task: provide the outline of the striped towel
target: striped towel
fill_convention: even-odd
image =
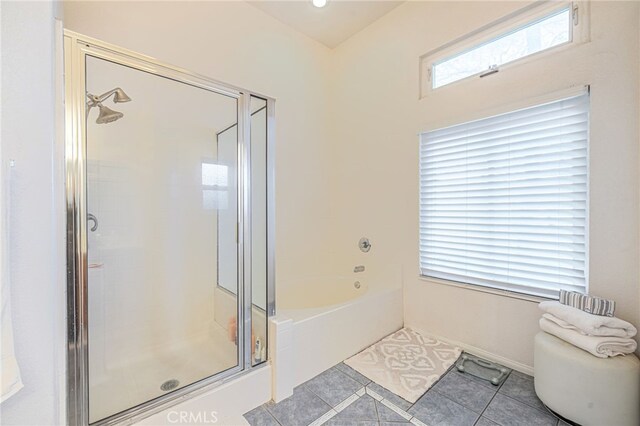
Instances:
[[[559,303],[570,306],[591,314],[603,316],[614,317],[615,301],[604,299],[593,296],[586,295],[578,292],[571,292],[563,290],[560,290]]]

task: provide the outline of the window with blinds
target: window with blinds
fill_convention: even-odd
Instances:
[[[421,275],[543,297],[557,298],[560,289],[582,291],[586,289],[586,251],[589,94],[585,92],[577,96],[421,134],[420,143],[420,261]]]

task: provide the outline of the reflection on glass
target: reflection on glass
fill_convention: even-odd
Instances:
[[[214,162],[203,162],[202,164],[203,208],[207,210],[217,209],[222,210],[228,209],[228,180],[229,166],[218,164]]]
[[[228,180],[228,166],[212,163],[202,163],[202,186],[219,186],[226,187]]]
[[[88,56],[86,90],[93,94],[107,93],[115,87],[123,88],[129,101],[122,96],[102,100],[103,107],[90,108],[87,121],[87,212],[97,217],[100,226],[93,232],[88,232],[89,421],[95,422],[238,365],[237,276],[236,210],[237,196],[237,133],[227,133],[222,147],[216,134],[237,121],[237,99]],[[224,285],[231,292],[222,292],[216,285],[217,278],[225,266]],[[215,262],[221,252],[229,266]],[[104,107],[119,113],[105,113]]]

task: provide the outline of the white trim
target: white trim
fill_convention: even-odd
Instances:
[[[460,288],[470,290],[486,293],[509,298],[517,299],[534,303],[538,303],[553,299],[521,293],[490,287],[448,280],[432,277],[422,275],[418,275],[420,280],[439,285],[446,285]]]
[[[429,121],[422,125],[422,130],[418,132],[418,136],[431,131],[444,129],[461,124],[475,121],[494,116],[501,115],[507,113],[572,97],[578,96],[590,91],[590,87],[588,83],[581,83],[562,89],[546,93],[540,95],[501,105],[498,107],[480,109],[465,115],[458,115],[454,120],[440,121]]]
[[[464,351],[469,353],[499,364],[522,373],[533,376],[534,371],[533,367],[493,353],[475,346],[457,341],[438,335],[434,334],[413,326],[410,324],[405,325],[422,335],[434,338],[445,342],[451,345],[460,347]]]
[[[527,25],[568,7],[574,11],[570,16],[571,33],[569,41],[523,57],[501,65],[498,69],[501,73],[514,66],[538,59],[557,52],[589,41],[590,37],[589,24],[589,0],[572,2],[564,0],[558,1],[539,0],[449,42],[420,56],[419,63],[419,98],[421,99],[427,96],[432,92],[451,86],[471,81],[478,81],[480,76],[487,70],[435,88],[432,85],[432,71],[434,66],[443,61],[507,35],[510,31],[516,31]]]
[[[55,233],[54,244],[54,252],[56,256],[53,262],[55,270],[56,304],[54,324],[56,324],[56,340],[67,341],[67,315],[66,246],[66,211],[65,188],[65,83],[64,70],[65,66],[64,51],[64,29],[62,20],[57,18],[54,21],[54,92],[55,134],[53,150],[53,209],[57,213],[52,220],[52,225]],[[67,419],[67,365],[67,348],[61,348],[54,353],[57,373],[57,424],[65,424]]]

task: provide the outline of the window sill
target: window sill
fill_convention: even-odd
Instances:
[[[557,300],[552,298],[547,298],[539,296],[530,295],[503,290],[458,282],[419,275],[420,280],[434,284],[450,286],[499,296],[522,300],[527,302],[538,303],[550,300]]]

